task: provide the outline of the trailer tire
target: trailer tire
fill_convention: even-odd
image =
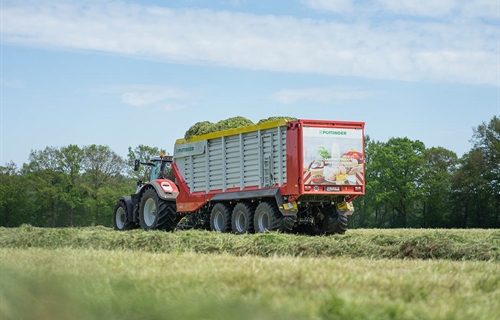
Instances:
[[[174,230],[177,224],[176,217],[175,203],[162,200],[158,196],[156,192],[153,188],[149,188],[144,192],[140,202],[139,219],[141,227],[145,230],[149,230],[154,229],[170,231]]]
[[[124,201],[123,200],[119,200],[116,204],[114,210],[113,221],[114,229],[116,230],[123,231],[132,229],[134,227],[133,223],[129,221],[128,216],[128,212],[127,207]]]
[[[245,203],[238,203],[234,208],[232,214],[231,223],[232,227],[232,231],[236,234],[253,233],[254,231],[254,211],[252,207]]]
[[[282,225],[282,221],[283,217],[281,213],[277,208],[276,204],[268,202],[261,202],[257,207],[255,211],[254,220],[254,228],[256,233],[264,233],[268,231],[274,231],[279,230]]]
[[[210,227],[212,231],[221,232],[231,232],[231,209],[229,205],[222,203],[216,203],[211,212],[210,219]]]
[[[333,214],[328,216],[327,229],[327,235],[336,234],[345,234],[345,233],[347,229],[348,219],[346,215],[341,213],[337,212]]]

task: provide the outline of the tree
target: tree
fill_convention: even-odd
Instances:
[[[488,203],[488,183],[483,174],[485,166],[484,159],[481,150],[473,149],[462,157],[459,162],[460,166],[453,176],[452,185],[455,217],[461,217],[456,225],[463,228],[476,227],[486,227],[486,222],[484,218],[485,214],[485,208]]]
[[[103,193],[103,189],[115,187],[114,190],[121,192],[120,186],[117,182],[121,177],[124,167],[124,162],[122,158],[114,152],[108,146],[94,145],[83,147],[84,156],[83,167],[86,186],[85,188],[90,197],[84,202],[84,206],[91,212],[93,212],[93,221],[96,226],[101,220],[102,214],[111,216],[115,198],[119,196],[116,192],[108,193]],[[103,206],[103,195],[106,194],[106,206]]]
[[[62,148],[58,152],[59,169],[68,176],[67,183],[62,187],[64,188],[61,200],[69,209],[69,218],[68,225],[72,227],[75,221],[75,209],[82,204],[84,195],[83,194],[81,186],[82,181],[81,177],[82,169],[82,163],[84,159],[84,151],[76,145],[70,145]]]
[[[144,166],[140,167],[139,171],[133,171],[134,166],[134,162],[137,158],[142,162],[149,162],[152,157],[161,155],[160,153],[166,154],[165,150],[157,147],[151,147],[143,145],[140,145],[133,149],[129,146],[128,151],[127,165],[129,169],[127,171],[128,176],[134,178],[135,181],[139,180],[146,181],[149,179],[148,172],[148,168]]]
[[[406,138],[392,138],[386,143],[382,143],[375,146],[372,152],[373,161],[370,165],[371,169],[370,177],[373,190],[376,194],[375,201],[393,212],[390,227],[403,227],[414,226],[418,224],[414,209],[420,197],[422,184],[425,145],[418,140],[414,141]]]
[[[484,122],[473,130],[473,136],[471,141],[475,150],[477,150],[482,158],[482,162],[481,175],[487,185],[484,192],[488,192],[490,196],[488,200],[489,204],[493,206],[492,218],[495,227],[500,227],[500,117],[494,116],[488,123]]]
[[[441,147],[435,147],[425,150],[424,155],[425,162],[424,163],[422,185],[422,218],[421,227],[445,227],[445,216],[449,213],[452,177],[457,168],[458,158],[454,152]]]
[[[58,149],[53,147],[47,147],[43,150],[31,150],[29,157],[29,163],[23,165],[23,173],[27,175],[31,185],[36,186],[36,189],[29,189],[28,191],[30,198],[35,200],[39,208],[38,212],[34,212],[35,216],[37,213],[41,215],[34,218],[43,224],[46,216],[50,216],[50,225],[55,228],[57,216],[56,208],[62,195],[63,184],[66,183],[65,179],[67,178],[61,171]]]
[[[364,159],[365,183],[365,195],[361,197],[358,197],[354,200],[355,214],[349,218],[349,228],[363,228],[376,226],[377,221],[377,216],[372,213],[377,212],[377,204],[375,198],[378,181],[375,172],[372,170],[373,156],[374,151],[381,142],[373,141],[368,135],[364,137]]]
[[[484,122],[473,130],[473,136],[470,141],[473,143],[473,148],[460,159],[460,164],[459,168],[453,177],[453,188],[454,210],[455,214],[460,218],[459,223],[460,227],[478,227],[482,228],[491,227],[500,227],[500,187],[499,183],[500,173],[500,119],[495,116],[488,123]]]
[[[27,214],[27,198],[25,194],[25,185],[23,177],[20,173],[15,163],[11,162],[4,166],[0,166],[0,225],[7,227],[12,227],[17,226],[27,221],[26,212]]]

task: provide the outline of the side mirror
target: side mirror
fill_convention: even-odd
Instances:
[[[138,171],[140,166],[140,161],[139,159],[135,159],[134,164],[134,171]]]

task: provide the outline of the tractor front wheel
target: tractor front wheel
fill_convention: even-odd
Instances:
[[[124,201],[123,200],[119,200],[115,206],[113,223],[114,221],[114,229],[117,230],[122,231],[129,230],[133,228],[133,223],[128,220],[128,212],[127,207]]]

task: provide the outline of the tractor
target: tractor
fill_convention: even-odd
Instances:
[[[175,200],[179,192],[175,180],[172,168],[173,157],[160,154],[160,156],[152,157],[149,162],[142,162],[136,158],[134,165],[134,170],[138,171],[141,165],[149,166],[149,181],[144,183],[141,179],[137,183],[137,188],[135,193],[129,196],[121,196],[115,205],[113,222],[115,230],[128,230],[140,227],[146,230],[156,229],[170,231],[174,230],[181,217],[176,213],[176,204]]]

